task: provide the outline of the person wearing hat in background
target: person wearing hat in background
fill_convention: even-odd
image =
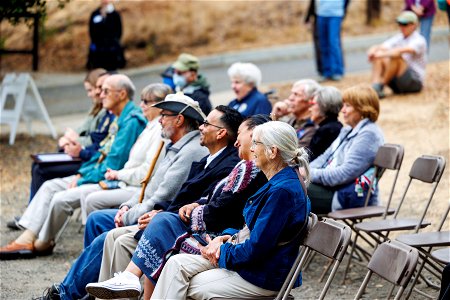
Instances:
[[[199,67],[199,62],[198,58],[190,54],[182,53],[173,64],[173,83],[177,92],[183,92],[183,93],[199,103],[201,110],[207,115],[212,110],[212,106],[209,97],[210,94],[209,85],[205,76],[198,73]]]
[[[381,44],[373,46],[367,52],[368,58],[372,65],[372,86],[375,90],[380,98],[384,98],[384,86],[388,85],[394,93],[410,93],[419,92],[423,86],[425,74],[427,46],[425,38],[416,31],[418,23],[418,18],[416,14],[410,11],[403,11],[396,19],[400,32],[387,40]]]

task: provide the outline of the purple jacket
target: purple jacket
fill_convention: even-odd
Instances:
[[[436,11],[436,7],[435,0],[419,0],[420,4],[421,5],[422,5],[424,9],[424,14],[419,18],[426,17],[430,17],[435,15]],[[416,0],[405,0],[405,6],[404,10],[412,10],[411,7],[416,4]]]

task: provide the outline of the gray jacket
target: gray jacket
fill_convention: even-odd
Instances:
[[[127,206],[131,208],[123,216],[123,221],[126,226],[136,224],[139,217],[145,213],[151,211],[156,203],[169,202],[173,199],[180,189],[183,183],[187,180],[192,162],[199,161],[209,153],[208,149],[200,145],[200,132],[197,130],[187,134],[174,144],[169,146],[166,150],[166,155],[163,160],[159,165],[145,191],[143,202],[140,205],[138,202],[140,191],[135,193],[131,199],[120,206]]]
[[[356,127],[352,130],[350,126],[343,127],[338,137],[325,152],[310,163],[311,173],[311,182],[332,187],[351,182],[361,175],[372,166],[379,147],[384,144],[384,138],[381,129],[373,122],[368,119],[364,119],[358,123]]]

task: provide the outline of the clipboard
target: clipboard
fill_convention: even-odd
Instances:
[[[80,158],[73,158],[69,155],[64,153],[39,153],[37,154],[31,154],[30,156],[33,160],[34,162],[39,164],[44,163],[44,164],[59,163],[78,163],[82,161]]]

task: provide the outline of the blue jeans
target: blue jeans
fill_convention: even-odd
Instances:
[[[344,74],[344,70],[340,36],[341,34],[341,29],[342,17],[325,17],[317,16],[317,28],[319,36],[320,54],[322,64],[323,76],[329,78],[336,75],[343,76]]]
[[[66,276],[60,286],[60,296],[61,300],[79,299],[87,295],[85,288],[85,286],[89,283],[98,281],[101,266],[103,251],[103,246],[108,232],[104,232],[104,233],[95,238],[89,246],[84,249],[79,257],[74,263]]]
[[[420,33],[425,39],[427,43],[427,50],[429,53],[429,49],[431,44],[431,33],[434,16],[429,16],[431,17],[424,17],[420,18]]]
[[[86,222],[84,237],[84,247],[87,248],[94,240],[98,236],[105,232],[107,232],[115,228],[114,218],[118,210],[116,209],[106,209],[102,210],[99,210],[89,214],[88,218]]]

